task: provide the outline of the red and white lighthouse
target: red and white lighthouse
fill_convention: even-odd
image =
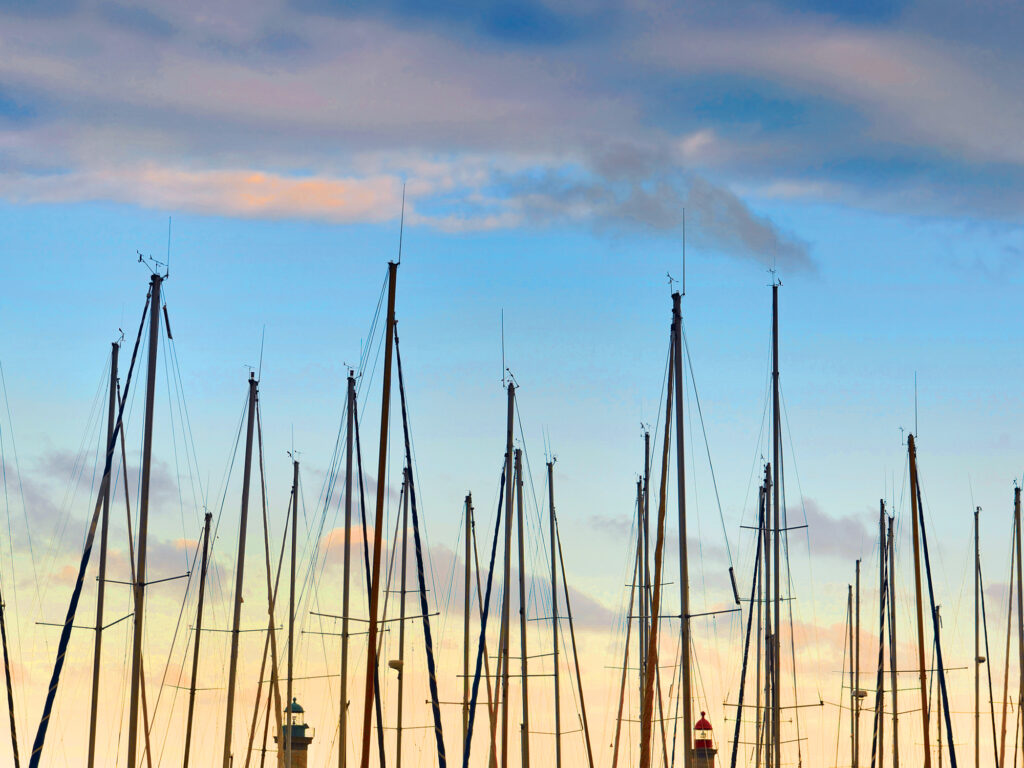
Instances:
[[[712,726],[706,718],[706,713],[702,711],[701,717],[694,726],[693,768],[713,768],[717,750],[714,745]]]

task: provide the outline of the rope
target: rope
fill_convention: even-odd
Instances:
[[[882,574],[880,599],[879,628],[879,641],[876,684],[876,697],[872,737],[871,760],[871,768],[876,768],[880,746],[880,728],[882,720],[884,705],[884,662],[884,646],[885,622],[888,588],[888,571],[886,566],[887,560],[884,544],[884,533],[883,531],[879,549],[880,567]]]
[[[59,641],[58,651],[42,714],[35,738],[30,759],[30,768],[38,768],[67,650],[84,580],[85,573],[91,554],[105,489],[109,486],[113,456],[118,436],[122,428],[122,417],[124,409],[124,400],[122,400],[111,440],[107,447],[104,470],[98,495],[88,532],[77,578]],[[129,388],[145,323],[150,297],[148,293],[146,300],[126,379],[125,390]]]
[[[366,534],[367,528],[365,493],[361,455],[361,445],[359,427],[359,419],[357,413],[354,419],[359,487],[361,521],[363,533],[362,537],[363,543],[366,581],[367,586],[372,583],[370,571],[370,559],[369,548]],[[378,749],[381,768],[386,766],[385,758],[384,732],[379,679],[379,668],[374,668],[375,677],[374,692],[378,739]],[[377,482],[385,482],[380,477]]]
[[[18,749],[14,702],[11,672],[9,658],[3,599],[0,595],[0,636],[2,640],[5,674],[6,688],[9,711],[11,735],[11,739],[15,768],[20,768],[20,761]]]
[[[482,605],[481,629],[475,668],[467,729],[463,757],[463,768],[468,768],[472,738],[483,658],[486,652],[486,629],[493,583],[494,568],[501,525],[505,483],[504,461],[503,460],[496,521],[486,587]]]
[[[996,732],[995,703],[993,692],[991,662],[987,661],[986,667],[988,679],[991,719],[996,765],[998,765],[998,742]],[[980,564],[979,565],[979,590],[981,597],[982,620],[985,638],[985,650],[986,660],[991,659],[985,605],[983,579]]]
[[[732,750],[730,764],[731,768],[736,768],[740,738],[740,733],[742,718],[742,711],[750,645],[751,628],[755,611],[749,610],[748,615],[739,690]],[[753,570],[754,574],[752,581],[750,603],[754,601],[757,589],[760,572],[761,547],[759,545],[756,551]],[[763,485],[759,495],[759,533],[764,524],[765,495]]]
[[[952,731],[950,712],[941,644],[939,637],[939,618],[935,608],[935,601],[933,584],[921,496],[920,484],[918,482],[917,487],[919,520],[921,528],[921,540],[924,556],[933,624],[933,630],[935,637],[935,651],[937,660],[939,684],[941,691],[944,718],[946,726],[951,768],[956,768],[957,764]]]
[[[440,768],[446,768],[447,763],[444,744],[436,676],[436,671],[424,573],[422,548],[414,482],[413,476],[403,372],[398,341],[397,330],[395,336],[395,349],[406,454],[408,490],[411,506],[418,579],[425,646],[426,650],[434,728]]]

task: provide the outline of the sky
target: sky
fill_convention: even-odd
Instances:
[[[914,632],[905,433],[916,432],[950,681],[956,741],[969,757],[973,656],[972,511],[980,505],[982,558],[992,645],[1005,633],[1013,481],[1022,477],[1019,397],[1024,184],[1021,7],[1012,2],[696,2],[538,0],[345,3],[328,0],[146,3],[0,0],[0,347],[5,524],[0,576],[10,629],[19,745],[24,760],[36,729],[60,631],[42,624],[64,616],[96,495],[110,346],[123,333],[122,384],[150,279],[139,253],[166,264],[165,300],[173,338],[159,352],[149,573],[158,579],[189,571],[206,507],[218,523],[207,625],[228,629],[239,525],[240,470],[232,465],[250,369],[258,368],[272,548],[280,547],[295,451],[301,464],[300,553],[308,568],[300,589],[298,694],[317,733],[309,764],[334,765],[339,641],[336,626],[310,612],[340,613],[339,479],[332,457],[343,416],[347,370],[369,359],[360,381],[363,448],[373,491],[381,395],[373,321],[389,261],[398,259],[397,311],[444,700],[461,697],[462,499],[473,492],[485,570],[505,439],[504,368],[519,383],[516,440],[527,457],[528,615],[548,617],[545,458],[556,456],[554,484],[598,766],[610,765],[632,557],[634,497],[646,427],[660,440],[672,289],[681,290],[688,351],[686,418],[692,601],[710,612],[730,603],[729,564],[749,590],[757,478],[769,447],[765,429],[772,279],[779,287],[787,510],[793,531],[793,642],[799,703],[826,702],[801,716],[800,757],[815,765],[849,765],[842,684],[847,588],[863,560],[862,687],[872,688],[877,648],[878,501],[897,515],[899,661],[912,664]],[[146,656],[161,762],[178,760],[197,583],[183,579],[149,588]],[[743,645],[739,614],[724,614],[694,627],[700,700],[727,755]],[[42,764],[79,766],[87,731],[79,711],[91,684],[91,632],[76,629]],[[100,765],[125,760],[128,620],[105,632]],[[207,632],[198,700],[201,765],[221,759],[227,634]],[[250,511],[243,626],[266,622],[266,572],[261,517]],[[128,497],[136,514],[144,377],[138,371],[126,416]],[[242,634],[240,755],[259,677],[262,633]],[[402,458],[396,399],[389,445],[387,555],[394,548]],[[129,580],[123,487],[111,529],[111,578]],[[552,751],[549,678],[538,678],[533,754]],[[415,726],[426,724],[422,632],[409,636]],[[96,560],[91,561],[76,625],[94,622]],[[408,760],[434,762],[429,730],[407,734]],[[127,588],[111,585],[110,620],[132,612]],[[671,514],[665,568],[678,582],[678,537]],[[914,714],[900,732],[904,755],[921,754]],[[444,714],[450,755],[459,754],[457,706]],[[579,733],[566,736],[568,760],[584,764]],[[362,711],[361,666],[356,665],[350,709]],[[669,621],[661,655],[673,657],[678,624]],[[530,643],[549,643],[548,624],[536,621]],[[863,717],[861,759],[870,748],[870,716]],[[14,764],[7,740],[0,742],[0,764]]]

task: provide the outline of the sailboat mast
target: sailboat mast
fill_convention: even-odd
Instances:
[[[292,740],[293,730],[291,721],[292,713],[294,666],[294,636],[295,602],[298,506],[299,490],[299,462],[293,459],[293,476],[292,497],[290,571],[289,590],[288,643],[287,653],[286,708],[288,715],[284,739],[285,755],[285,766],[292,767]]]
[[[502,622],[499,647],[499,664],[501,676],[501,715],[502,727],[501,750],[501,768],[508,768],[508,738],[509,704],[508,686],[509,680],[509,622],[511,579],[511,565],[512,505],[514,484],[513,475],[513,435],[515,396],[514,382],[509,381],[508,386],[506,446],[505,461],[505,496],[508,513],[505,517],[503,593],[502,612]]]
[[[886,585],[885,507],[884,500],[880,500],[879,519],[879,599],[880,613],[878,667],[877,675],[878,689],[875,696],[876,706],[876,712],[875,721],[877,725],[877,750],[873,747],[873,755],[877,755],[877,768],[884,768],[884,718],[882,714],[884,707],[884,653],[885,631],[885,606],[887,594]]]
[[[236,583],[235,587],[227,700],[226,720],[222,763],[224,768],[231,768],[232,755],[231,746],[235,689],[236,683],[244,567],[245,545],[246,537],[254,429],[258,384],[251,371],[249,379],[248,415],[239,530],[238,539],[238,551],[236,563]]]
[[[468,730],[469,714],[470,684],[469,670],[470,660],[470,633],[471,581],[473,512],[472,497],[471,493],[465,496],[465,533],[464,564],[465,568],[464,579],[464,618],[463,657],[463,728],[462,741],[465,745]]]
[[[100,545],[98,572],[98,584],[93,663],[88,752],[88,768],[94,768],[101,658],[105,592],[111,485],[109,481],[103,487]],[[115,342],[111,346],[111,356],[107,431],[106,444],[109,448],[113,439],[117,401],[117,383],[119,343]],[[12,735],[12,742],[17,756],[17,744]]]
[[[892,726],[893,768],[899,768],[899,745],[898,730],[899,712],[898,707],[897,662],[898,658],[897,649],[896,621],[895,584],[895,558],[894,517],[890,516],[887,521],[887,546],[889,562],[889,635],[890,657],[890,676],[892,711]]]
[[[692,754],[692,730],[694,723],[692,716],[691,659],[690,623],[690,612],[685,469],[684,414],[683,409],[683,375],[681,297],[679,291],[672,294],[673,304],[673,323],[674,369],[673,374],[676,405],[675,419],[678,511],[681,612],[680,624],[681,630],[681,684],[679,694],[682,698],[683,724],[684,765],[689,765]],[[652,615],[651,621],[657,622],[660,617]]]
[[[650,589],[649,514],[649,503],[650,435],[645,430],[644,441],[644,471],[637,513],[638,537],[638,564],[637,583],[632,587],[638,590],[639,598],[639,610],[638,637],[639,642],[638,671],[640,698],[643,702],[643,689],[647,668],[647,644],[650,625],[650,606],[651,594]]]
[[[380,572],[388,455],[388,434],[393,343],[395,332],[395,302],[397,263],[388,262],[388,304],[386,326],[384,331],[385,354],[383,365],[382,402],[374,528],[374,541],[370,582],[368,586],[370,591],[369,622],[360,768],[369,768],[371,727],[371,714],[375,698],[378,663],[378,614],[380,583]]]
[[[908,440],[912,526],[914,557],[915,587],[919,673],[924,751],[924,768],[930,768],[931,764],[928,692],[925,653],[920,554],[920,536],[918,516],[918,505],[916,455],[914,435],[910,433]]]
[[[407,576],[407,569],[408,517],[410,498],[410,479],[408,467],[404,470],[402,524],[402,537],[399,597],[399,647],[397,671],[398,680],[397,689],[396,746],[396,768],[401,768],[402,760],[402,740],[404,705],[404,664]]]
[[[1022,560],[1021,504],[1021,489],[1017,486],[1014,490],[1014,516],[1016,560],[1018,638],[1019,662],[1019,678],[1018,711],[1020,708],[1020,702],[1024,702],[1024,588],[1024,574]]]
[[[529,768],[529,717],[527,625],[527,596],[525,578],[525,541],[523,501],[522,450],[517,448],[515,455],[516,500],[519,585],[521,694],[522,700],[521,751],[521,768]]]
[[[553,471],[554,459],[547,462],[549,501],[549,528],[551,583],[552,635],[553,676],[554,692],[555,754],[555,768],[561,768],[562,755],[561,740],[561,721],[560,698],[559,669],[559,645],[558,638],[559,624],[557,590],[558,584],[557,575],[555,526],[555,511],[553,485]]]
[[[860,610],[860,595],[861,559],[856,559],[855,586],[855,616],[854,645],[854,689],[853,693],[854,717],[854,743],[853,768],[859,768],[859,747],[860,737],[859,732],[861,708],[861,703],[859,679],[860,669],[860,637],[861,633]]]
[[[142,659],[146,565],[148,530],[149,496],[151,472],[152,440],[155,399],[156,371],[160,323],[160,292],[163,278],[155,273],[151,279],[151,286],[147,380],[142,463],[140,483],[138,530],[137,563],[133,587],[134,597],[134,625],[132,655],[132,669],[127,757],[129,766],[136,766],[140,690],[143,676]]]
[[[343,578],[340,689],[338,764],[339,768],[347,768],[348,694],[349,628],[350,576],[352,538],[351,534],[353,487],[353,428],[355,413],[355,375],[350,369],[347,382],[346,435],[346,468],[344,528]]]
[[[779,376],[778,293],[779,284],[776,280],[772,285],[773,301],[772,326],[772,360],[773,370],[772,377],[773,399],[773,536],[773,599],[774,603],[771,647],[772,691],[771,703],[772,707],[772,737],[774,753],[773,768],[780,768],[781,764],[780,654],[780,543],[781,529],[780,506],[780,460],[781,444]]]
[[[980,507],[976,507],[974,515],[974,548],[975,552],[974,573],[974,605],[975,653],[974,666],[975,670],[974,691],[975,768],[980,768],[980,666],[981,662],[980,645],[980,612],[979,598],[980,560],[979,523]]]
[[[202,625],[208,557],[210,527],[213,513],[206,512],[204,518],[203,546],[198,596],[196,624],[194,629],[193,652],[193,660],[189,692],[189,701],[186,725],[183,768],[189,768],[189,761],[197,677],[200,654],[200,642],[202,634]]]
[[[850,713],[850,734],[851,766],[855,766],[856,756],[856,730],[854,712],[855,689],[854,678],[854,658],[853,645],[854,641],[853,594],[853,586],[848,584],[848,603],[847,620],[848,638],[850,650],[849,665]]]
[[[765,568],[764,564],[767,557],[766,518],[763,510],[768,503],[768,492],[769,480],[766,467],[765,476],[760,489],[760,510],[756,546],[756,550],[764,550],[764,555],[756,566],[759,572],[754,575],[757,583],[757,605],[756,672],[755,753],[755,768],[761,768],[762,732],[761,725],[763,721],[762,695],[764,688],[762,681],[762,645],[763,629],[762,610],[764,596],[763,592]]]

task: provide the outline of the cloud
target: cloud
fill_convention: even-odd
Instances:
[[[873,528],[869,528],[867,515],[843,515],[836,517],[826,514],[814,500],[805,498],[803,502],[803,509],[806,513],[807,534],[810,538],[811,551],[818,555],[830,555],[848,561],[860,556],[876,535]],[[787,516],[791,523],[801,519],[802,515],[800,509],[787,509]]]
[[[620,8],[532,2],[470,5],[455,0],[425,9],[398,2],[383,6],[301,5],[306,14],[269,0],[242,17],[213,8],[199,18],[165,2],[141,10],[111,2],[88,8],[65,23],[10,16],[0,35],[4,88],[32,118],[0,123],[0,198],[20,204],[113,200],[153,208],[249,218],[300,218],[341,224],[390,220],[398,215],[401,184],[409,184],[409,223],[449,232],[560,227],[677,237],[684,205],[693,209],[690,233],[711,250],[731,257],[789,262],[798,270],[810,264],[806,245],[753,211],[723,184],[697,172],[690,162],[725,145],[699,132],[681,137],[642,122],[645,90],[616,91],[604,85],[598,38],[617,48],[626,41],[610,35]],[[496,46],[479,46],[459,29],[494,38]],[[534,53],[539,43],[549,52],[542,58]]]
[[[391,218],[400,205],[401,186],[397,178],[380,177],[363,179],[310,177],[300,178],[253,171],[193,171],[147,166],[47,175],[0,175],[0,195],[13,202],[28,203],[110,200],[132,203],[147,207],[251,218],[305,218],[341,223],[379,221]]]

